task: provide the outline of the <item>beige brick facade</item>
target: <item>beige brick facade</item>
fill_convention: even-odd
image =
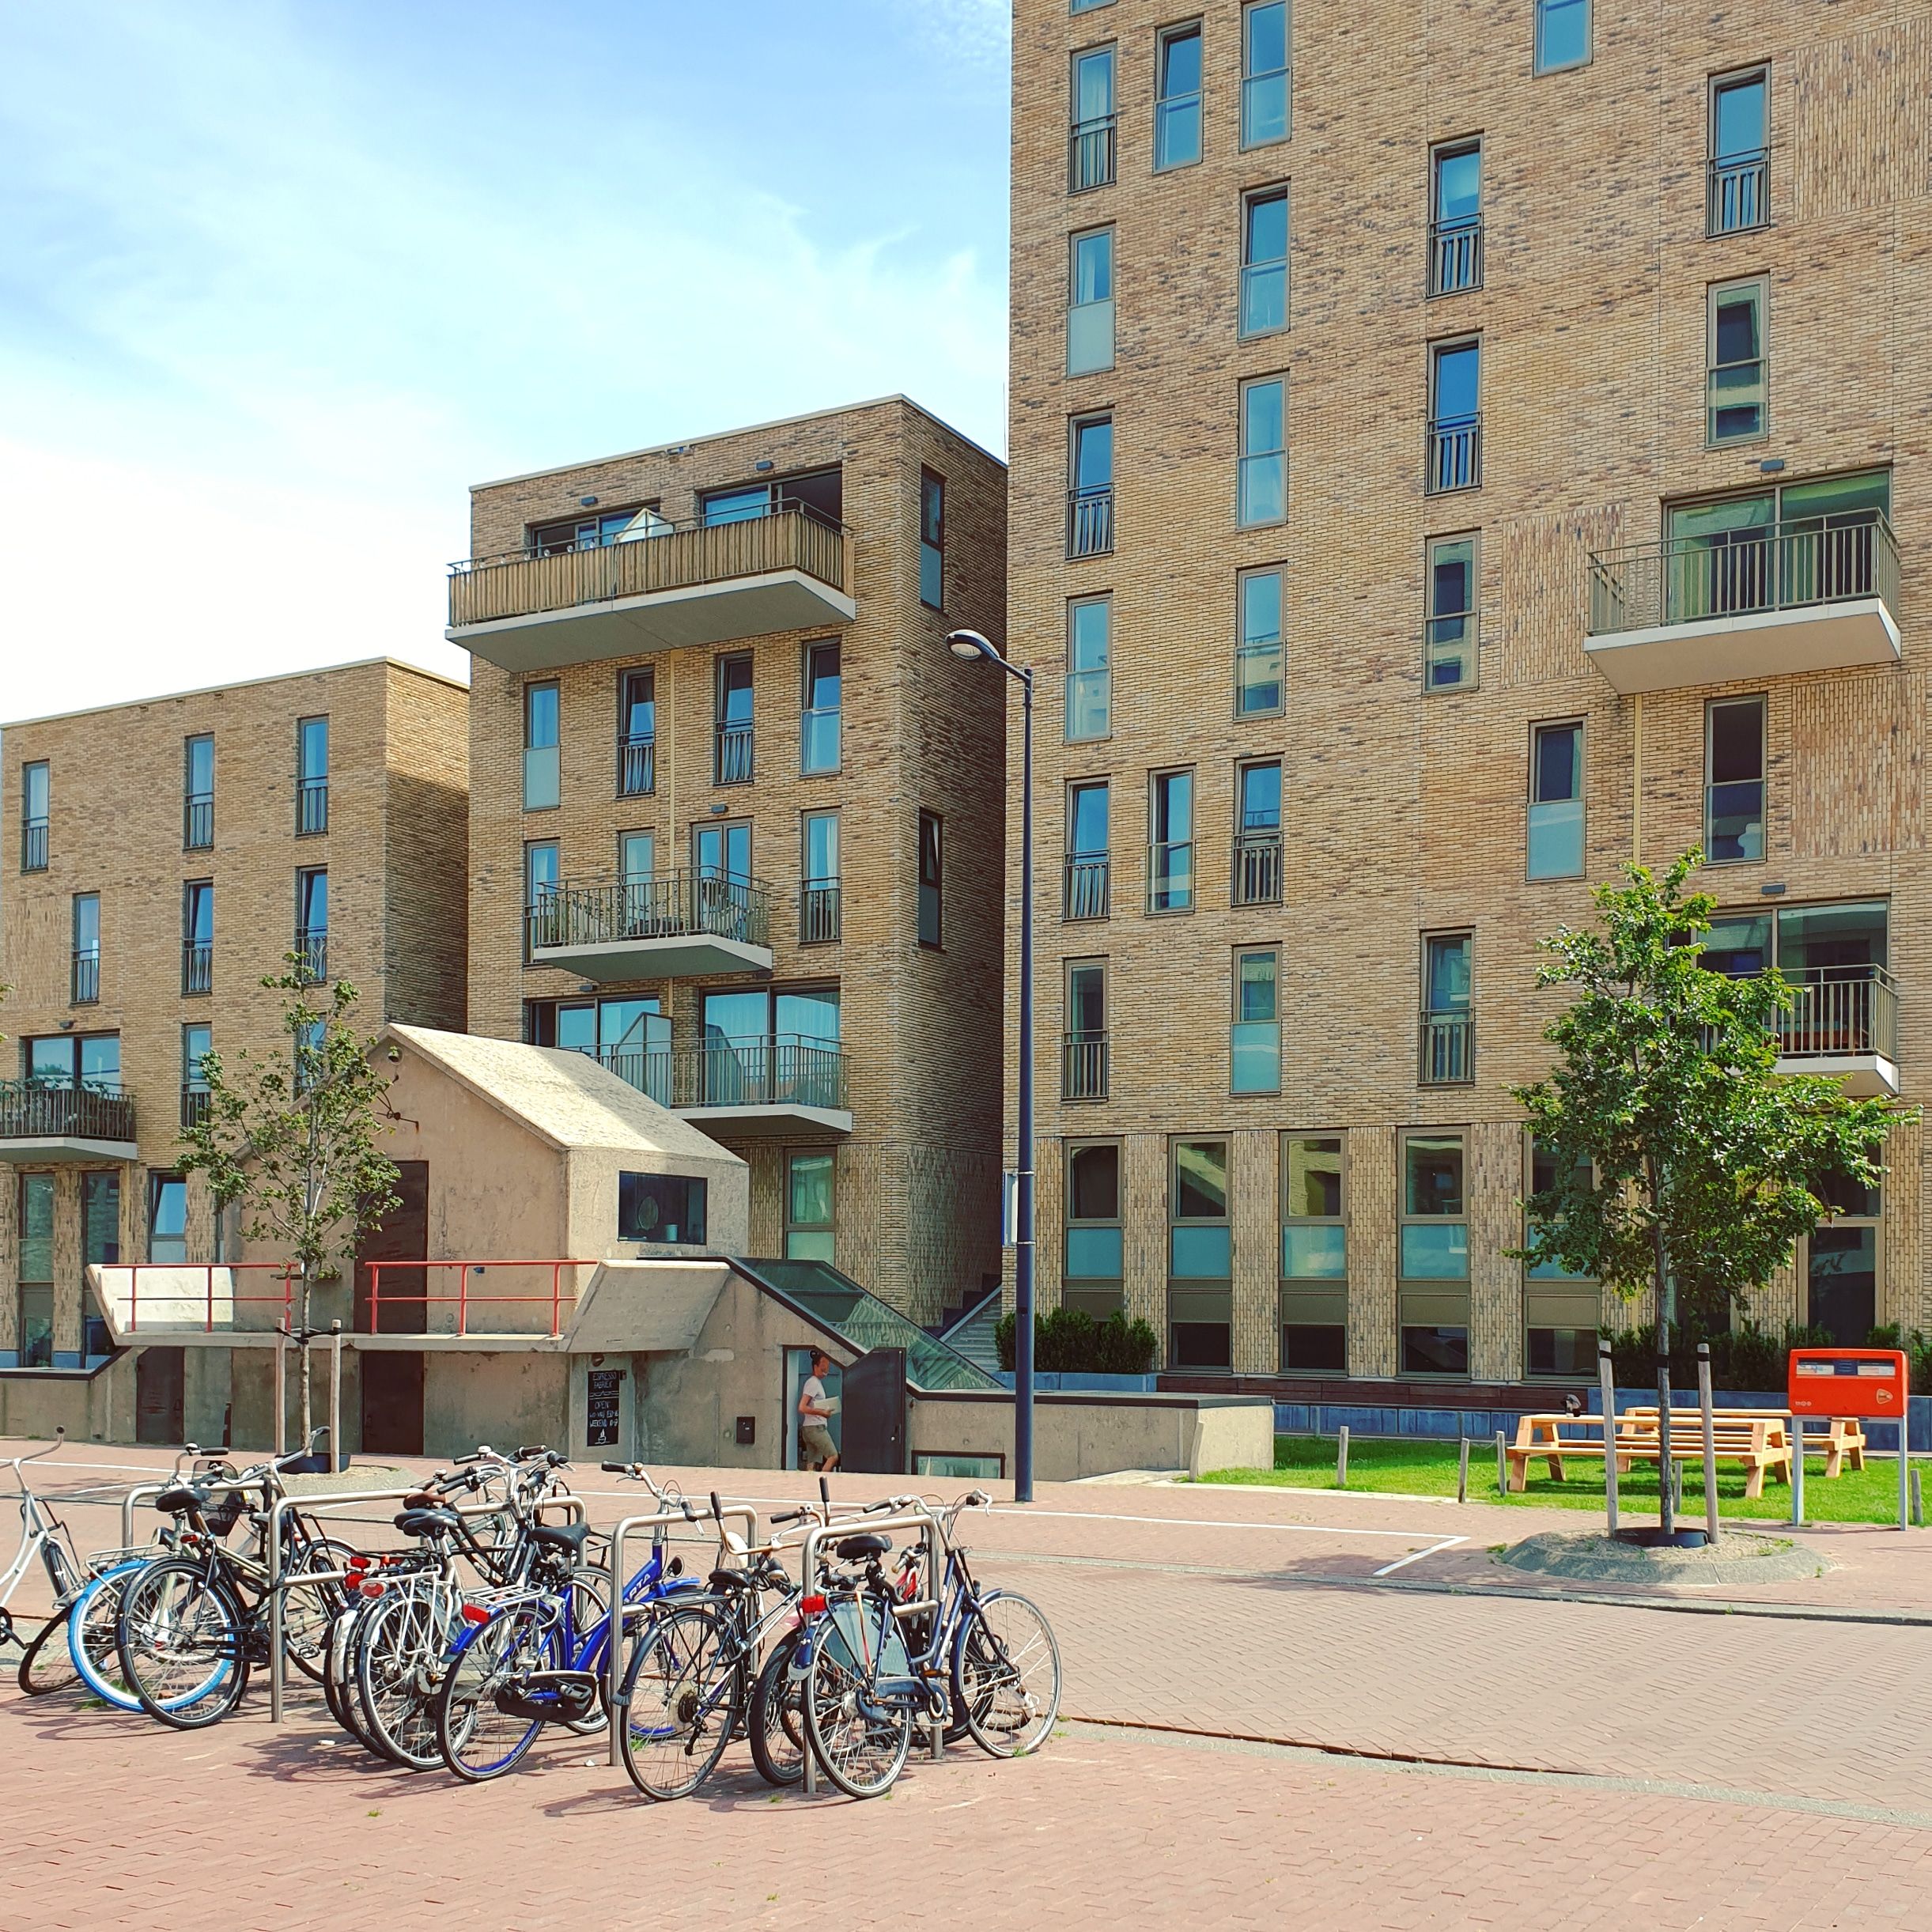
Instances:
[[[1183,17],[1149,0],[1019,0],[1015,38],[1010,633],[1040,678],[1038,996],[1042,1305],[1061,1293],[1065,1144],[1088,1138],[1121,1143],[1124,1301],[1166,1331],[1169,1137],[1230,1140],[1232,1368],[1263,1375],[1279,1368],[1280,1134],[1327,1130],[1346,1138],[1348,1372],[1379,1378],[1400,1373],[1399,1136],[1422,1127],[1464,1135],[1469,1377],[1512,1382],[1526,1372],[1520,1208],[1526,1154],[1507,1087],[1542,1071],[1552,1000],[1533,989],[1533,940],[1588,913],[1587,887],[1634,853],[1658,864],[1703,837],[1706,703],[1735,691],[1767,698],[1764,857],[1706,874],[1726,908],[1887,899],[1906,1100],[1919,1098],[1932,1053],[1925,792],[1932,355],[1919,321],[1932,282],[1932,9],[1881,2],[1640,16],[1599,5],[1588,64],[1536,74],[1533,3],[1473,8],[1376,5],[1294,19],[1290,137],[1242,150],[1242,6],[1227,0],[1196,7],[1203,36],[1201,161],[1163,173],[1151,161],[1159,38]],[[1589,552],[1658,539],[1669,503],[1875,467],[1890,470],[1902,663],[1620,697],[1585,658]],[[1705,447],[1707,289],[1749,276],[1768,282],[1768,426],[1755,440]],[[1707,237],[1705,192],[1711,78],[1762,62],[1769,74],[1768,226]],[[1575,719],[1584,725],[1585,878],[1529,883],[1525,835],[1532,725]],[[1430,344],[1480,333],[1481,486],[1432,495],[1423,490]],[[1431,1087],[1416,1080],[1422,935],[1473,934],[1474,1083]],[[1458,532],[1477,533],[1480,656],[1472,688],[1424,692],[1425,545]],[[1431,144],[1480,135],[1485,267],[1478,289],[1427,296]],[[1921,1210],[1928,1181],[1915,1126],[1898,1130],[1880,1241],[1877,1318],[1932,1325]],[[1111,917],[1065,923],[1056,882],[1067,783],[1102,776],[1112,783]],[[1284,183],[1290,196],[1288,327],[1245,341],[1237,330],[1244,195]],[[1284,567],[1286,703],[1278,716],[1234,715],[1238,573]],[[1234,516],[1241,384],[1286,376],[1287,520],[1243,529]],[[1282,902],[1231,904],[1237,766],[1278,757],[1284,776]],[[1280,947],[1280,1092],[1230,1091],[1233,953]],[[1144,911],[1150,774],[1180,766],[1195,773],[1196,905],[1185,913]],[[1061,701],[1071,599],[1112,597],[1112,728],[1094,742],[1065,743]],[[1070,237],[1103,227],[1113,235],[1115,361],[1099,373],[1065,374]],[[1105,960],[1111,1081],[1104,1101],[1060,1100],[1064,960]],[[1069,191],[1070,62],[1101,44],[1116,49],[1117,171],[1112,184]],[[1114,422],[1114,541],[1108,554],[1068,557],[1070,421],[1104,411]],[[1796,1269],[1764,1297],[1773,1319],[1801,1312]],[[1008,921],[1016,919],[1015,810],[1008,815]]]
[[[472,1030],[521,1038],[531,1002],[578,997],[588,984],[575,974],[524,964],[524,860],[530,843],[554,843],[564,880],[614,874],[624,834],[651,833],[658,872],[690,865],[694,831],[720,819],[750,822],[751,875],[770,887],[773,988],[838,985],[852,1132],[835,1144],[835,1265],[921,1320],[932,1320],[997,1272],[1000,822],[1005,694],[997,678],[951,660],[942,640],[956,626],[1003,637],[1005,501],[1003,466],[914,406],[897,399],[479,487],[473,493],[473,552],[479,558],[521,552],[531,528],[599,509],[648,504],[673,524],[694,518],[701,492],[839,467],[853,620],[522,672],[474,657],[469,1008]],[[785,1253],[785,1164],[788,1154],[830,1144],[811,1125],[754,1138],[707,1127],[753,1165],[751,1253]],[[754,661],[754,777],[749,784],[713,784],[714,679],[719,656],[748,650]],[[830,637],[841,642],[841,754],[837,771],[802,775],[801,707],[806,644]],[[802,816],[839,813],[841,931],[835,943],[801,943]],[[525,685],[554,676],[559,687],[560,803],[525,811],[521,762]],[[622,673],[642,665],[655,671],[654,789],[647,796],[619,796],[616,746]],[[599,983],[597,995],[657,996],[678,1049],[697,1045],[703,993],[762,984],[753,975]],[[938,812],[943,824],[942,944],[936,951],[917,942],[917,839],[921,811]],[[921,470],[943,478],[946,506],[943,610],[919,599]]]
[[[467,694],[460,685],[380,659],[6,726],[0,748],[3,921],[1,924],[0,1079],[27,1072],[29,1041],[68,1034],[118,1040],[119,1085],[132,1104],[138,1158],[129,1163],[0,1164],[0,1364],[17,1348],[23,1175],[51,1178],[54,1212],[54,1351],[62,1359],[81,1350],[82,1176],[92,1171],[119,1176],[119,1259],[147,1259],[149,1176],[172,1165],[181,1117],[185,1027],[206,1025],[217,1053],[278,1049],[281,997],[261,989],[294,943],[298,870],[327,870],[328,976],[357,985],[363,1025],[391,1019],[456,1029],[463,1026],[467,764]],[[297,721],[327,719],[327,829],[298,836]],[[184,992],[183,908],[188,881],[214,882],[213,953],[209,991]],[[214,740],[211,843],[186,849],[186,740],[206,735]],[[71,997],[73,899],[86,893],[100,898],[98,1000],[78,1004]],[[45,762],[51,796],[45,869],[23,871],[22,769]],[[187,1189],[187,1254],[211,1259],[214,1231],[198,1179]]]

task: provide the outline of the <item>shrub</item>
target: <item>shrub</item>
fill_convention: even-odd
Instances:
[[[1129,1320],[1117,1310],[1098,1323],[1083,1311],[1060,1307],[1035,1316],[1035,1369],[1040,1372],[1144,1374],[1153,1367],[1159,1340],[1152,1328],[1142,1319]],[[995,1329],[995,1343],[1001,1369],[1011,1373],[1015,1368],[1016,1352],[1016,1318],[1010,1312],[1001,1318]]]
[[[1788,1323],[1775,1335],[1749,1318],[1734,1329],[1703,1333],[1688,1319],[1673,1327],[1671,1352],[1673,1388],[1696,1388],[1696,1343],[1707,1339],[1711,1345],[1713,1389],[1732,1392],[1776,1392],[1786,1386],[1787,1352],[1795,1348],[1829,1345],[1831,1337],[1821,1329]],[[1655,1382],[1655,1329],[1646,1324],[1611,1336],[1614,1374],[1619,1387],[1649,1389]]]
[[[1917,1329],[1902,1335],[1900,1325],[1890,1324],[1873,1328],[1868,1334],[1866,1345],[1873,1348],[1903,1348],[1908,1356],[1910,1393],[1917,1395],[1932,1395],[1932,1337]]]

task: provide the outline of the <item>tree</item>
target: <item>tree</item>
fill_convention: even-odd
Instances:
[[[312,1427],[308,1354],[314,1288],[340,1276],[335,1257],[353,1250],[399,1201],[395,1189],[400,1170],[379,1148],[391,1079],[374,1062],[373,1042],[354,1022],[359,993],[351,983],[338,979],[319,1006],[312,998],[319,984],[301,953],[290,952],[284,974],[263,978],[263,988],[283,996],[281,1026],[287,1050],[266,1057],[238,1049],[233,1072],[212,1052],[202,1061],[207,1102],[200,1118],[181,1134],[183,1171],[205,1174],[216,1215],[239,1203],[245,1238],[270,1244],[301,1271],[296,1336],[301,1363],[301,1416],[304,1443]]]
[[[1833,1181],[1875,1185],[1886,1136],[1903,1111],[1881,1100],[1851,1100],[1835,1078],[1777,1073],[1777,1026],[1794,998],[1780,974],[1730,978],[1700,963],[1716,901],[1685,886],[1703,859],[1695,849],[1677,859],[1660,883],[1647,868],[1626,864],[1624,883],[1594,891],[1601,931],[1560,930],[1541,943],[1537,985],[1574,988],[1578,996],[1544,1033],[1560,1056],[1547,1079],[1513,1091],[1556,1178],[1525,1203],[1532,1229],[1522,1257],[1597,1280],[1628,1300],[1650,1290],[1657,1310],[1660,1423],[1669,1408],[1669,1333],[1678,1295],[1722,1314],[1787,1261],[1795,1242],[1833,1214]],[[1673,1529],[1668,1461],[1659,1458],[1662,1529]]]

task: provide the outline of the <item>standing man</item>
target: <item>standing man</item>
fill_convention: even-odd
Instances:
[[[830,1358],[822,1350],[815,1350],[811,1358],[811,1373],[803,1386],[798,1405],[800,1461],[803,1468],[825,1474],[838,1468],[838,1454],[828,1428],[830,1418],[836,1410],[837,1401],[827,1395],[823,1378],[830,1367]]]

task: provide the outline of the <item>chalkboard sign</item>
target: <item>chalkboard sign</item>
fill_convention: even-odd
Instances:
[[[614,1447],[619,1444],[621,1386],[626,1374],[624,1370],[595,1369],[588,1371],[587,1446],[592,1447]]]

